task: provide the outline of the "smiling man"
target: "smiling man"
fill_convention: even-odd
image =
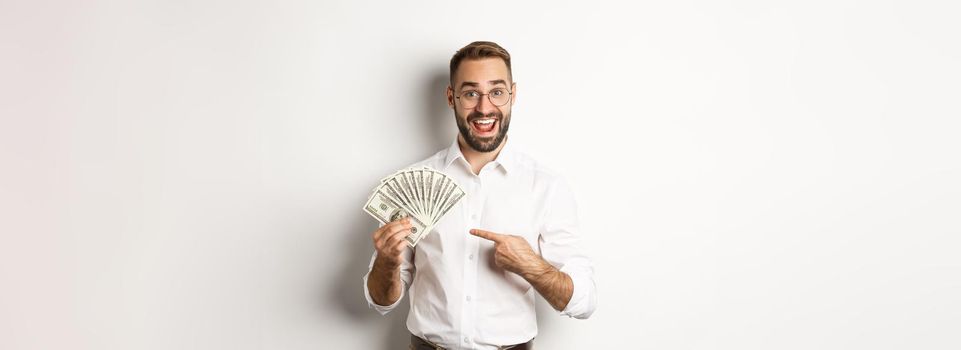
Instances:
[[[539,294],[562,315],[582,319],[588,318],[596,309],[596,295],[592,263],[582,250],[574,197],[569,187],[559,176],[515,148],[507,137],[512,109],[517,97],[517,85],[512,79],[510,54],[494,42],[476,41],[457,51],[450,61],[450,84],[446,91],[447,103],[453,110],[459,132],[451,146],[412,166],[429,166],[447,173],[468,193],[465,199],[451,210],[414,249],[408,248],[404,237],[410,233],[411,224],[404,219],[383,225],[371,234],[375,250],[364,282],[365,294],[369,305],[384,314],[397,307],[409,286],[410,304],[407,326],[411,333],[410,349],[530,349],[537,334],[534,294]]]

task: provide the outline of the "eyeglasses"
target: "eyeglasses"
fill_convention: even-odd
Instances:
[[[482,94],[475,90],[469,90],[461,92],[456,98],[460,100],[464,108],[474,108],[480,101],[482,96],[487,95],[490,102],[494,105],[499,107],[507,104],[511,100],[512,92],[504,88],[496,88],[489,91],[490,93]]]

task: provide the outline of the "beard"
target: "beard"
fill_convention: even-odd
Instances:
[[[499,111],[492,112],[485,115],[476,111],[471,112],[466,118],[462,118],[455,110],[455,118],[457,126],[461,135],[469,146],[476,151],[484,153],[491,152],[497,149],[505,139],[510,123],[511,114],[509,111],[505,116]],[[497,132],[494,136],[482,138],[475,135],[469,125],[473,120],[484,118],[496,118],[497,128]]]

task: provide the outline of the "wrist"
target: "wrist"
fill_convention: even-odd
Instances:
[[[398,263],[387,261],[381,257],[377,257],[372,268],[372,272],[393,279],[393,277],[399,277],[400,263]]]
[[[551,273],[556,269],[547,262],[539,257],[535,257],[531,263],[522,271],[520,275],[526,280],[531,281],[538,280]]]

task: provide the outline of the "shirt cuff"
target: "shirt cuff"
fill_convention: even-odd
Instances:
[[[583,270],[575,268],[569,268],[571,265],[566,265],[559,270],[565,273],[571,278],[573,286],[572,295],[564,310],[560,311],[561,315],[579,319],[585,319],[589,318],[596,308],[597,299],[596,296],[596,287],[593,280],[590,276],[591,274]]]
[[[369,290],[367,282],[370,272],[369,270],[363,277],[363,281],[365,297],[367,301],[369,306],[377,311],[382,315],[385,315],[392,310],[397,307],[401,301],[404,297],[406,288],[406,283],[401,282],[403,285],[401,289],[401,293],[399,298],[392,304],[387,306],[380,305],[374,302],[369,294]]]

